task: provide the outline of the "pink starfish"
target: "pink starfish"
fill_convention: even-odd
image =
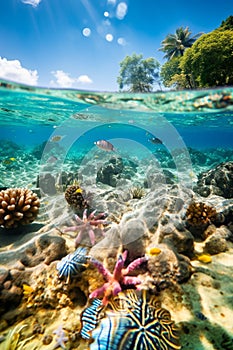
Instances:
[[[92,292],[89,297],[92,298],[98,298],[103,296],[102,302],[105,306],[108,302],[108,300],[111,295],[115,296],[122,290],[122,286],[132,285],[136,286],[136,285],[141,283],[141,281],[138,277],[132,276],[128,276],[126,275],[132,271],[144,262],[148,260],[146,257],[143,257],[136,259],[127,266],[129,267],[124,268],[124,264],[127,256],[127,251],[124,251],[119,257],[116,263],[113,273],[111,273],[108,269],[104,267],[102,263],[95,259],[91,259],[91,262],[98,270],[103,276],[107,282],[101,287]]]
[[[105,220],[106,214],[107,213],[101,213],[96,216],[95,215],[96,210],[91,213],[87,217],[87,209],[85,209],[83,213],[83,215],[82,219],[77,215],[75,215],[75,219],[77,223],[77,225],[76,226],[72,226],[64,229],[64,233],[69,231],[74,232],[79,231],[79,232],[75,240],[75,247],[77,247],[83,238],[84,234],[88,233],[90,240],[91,244],[94,245],[95,243],[95,234],[92,226],[100,228],[101,230],[102,235],[104,236],[104,232],[101,228],[102,225],[107,225],[110,223],[109,222]]]

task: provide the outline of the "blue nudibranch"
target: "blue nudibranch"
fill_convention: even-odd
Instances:
[[[82,247],[77,248],[74,252],[69,254],[61,259],[62,260],[57,263],[57,269],[59,273],[59,277],[66,277],[68,283],[72,277],[76,275],[77,275],[85,269],[88,257],[86,248]]]

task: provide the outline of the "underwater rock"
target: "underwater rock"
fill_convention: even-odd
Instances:
[[[121,225],[120,233],[121,237],[121,241],[124,249],[128,250],[128,256],[130,260],[132,260],[136,258],[145,254],[145,246],[144,239],[147,232],[147,229],[143,221],[139,219],[132,219],[128,221],[123,225]]]
[[[7,278],[9,274],[9,270],[5,267],[4,266],[0,266],[0,290],[1,288],[1,287]]]
[[[178,230],[175,226],[171,224],[168,224],[160,228],[159,233],[159,242],[166,243],[170,248],[174,250],[175,249],[177,253],[185,255],[191,258],[193,256],[194,248],[194,238],[192,234],[186,229],[185,228]]]
[[[107,162],[105,162],[103,166],[98,170],[96,180],[98,182],[109,185],[109,186],[116,187],[117,183],[117,180],[119,180],[123,171],[124,167],[123,162],[121,158],[112,158]]]
[[[161,252],[157,255],[153,255],[149,257],[147,265],[149,271],[152,278],[150,281],[149,288],[153,289],[157,292],[170,287],[178,282],[181,283],[189,279],[193,271],[191,264],[188,258],[181,255],[177,255],[169,248],[165,244],[159,245]]]
[[[202,196],[205,197],[209,196],[211,194],[215,194],[222,197],[227,198],[233,198],[233,160],[228,162],[222,163],[213,169],[206,172],[201,173],[198,177],[198,181],[196,186],[194,190]]]
[[[227,240],[232,237],[230,236],[232,235],[230,230],[226,229],[228,228],[224,226],[219,227],[221,228],[216,228],[215,232],[206,239],[204,249],[205,252],[211,254],[211,255],[218,254],[222,252],[224,252],[228,250],[228,247]]]
[[[44,235],[39,237],[36,241],[27,248],[24,253],[20,260],[23,265],[27,267],[32,267],[37,265],[42,262],[46,264],[50,264],[53,260],[59,260],[67,254],[66,247],[66,242],[64,238],[57,236]]]
[[[37,183],[37,187],[41,189],[43,193],[50,195],[55,195],[56,193],[55,179],[53,175],[49,173],[42,173],[38,176]]]

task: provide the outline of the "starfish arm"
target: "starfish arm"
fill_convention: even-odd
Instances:
[[[90,223],[91,225],[96,226],[101,225],[99,224],[106,225],[108,224],[111,223],[105,220],[91,220]]]
[[[64,229],[63,228],[63,232],[74,232],[78,230],[80,228],[77,226],[70,226],[72,227],[68,227]]]
[[[88,217],[88,221],[90,221],[95,218],[96,209],[95,211],[94,209],[93,213],[92,211]]]
[[[88,230],[88,236],[89,234],[90,241],[92,245],[92,247],[95,243],[95,234],[93,230],[91,229]]]
[[[97,260],[92,258],[90,262],[94,265],[103,276],[105,279],[109,281],[112,277],[112,274],[108,271],[109,270],[105,268],[101,262]]]
[[[104,212],[100,213],[99,214],[95,216],[95,220],[104,219],[108,216],[108,214]]]
[[[83,223],[83,221],[79,216],[75,214],[74,216],[75,220],[79,223]]]
[[[116,263],[113,273],[114,280],[118,281],[122,278],[123,274],[122,276],[122,271],[124,264],[124,257],[121,255],[120,255]]]
[[[87,219],[87,209],[85,209],[83,213],[83,216],[82,221],[84,221],[84,223]]]
[[[126,275],[135,269],[144,262],[148,261],[148,258],[146,257],[142,257],[137,259],[136,259],[127,266],[127,268],[126,268],[122,271],[124,275]]]
[[[92,292],[89,296],[89,298],[98,298],[104,295],[105,291],[109,288],[109,283],[105,283],[102,287],[98,288]]]
[[[132,276],[124,276],[122,280],[122,284],[125,285],[134,285],[141,284],[142,282],[138,277]]]
[[[81,241],[83,237],[83,233],[85,233],[81,230],[78,234],[75,240],[75,248],[78,246]]]

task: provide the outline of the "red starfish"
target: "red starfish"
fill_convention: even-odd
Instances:
[[[136,286],[136,285],[141,283],[141,281],[138,277],[132,276],[128,276],[126,275],[132,271],[144,262],[148,260],[146,257],[142,257],[135,260],[128,265],[128,267],[124,268],[124,264],[127,256],[127,251],[124,251],[119,257],[116,263],[113,273],[111,273],[108,269],[104,267],[102,263],[95,259],[91,259],[91,262],[98,270],[103,276],[107,282],[101,287],[92,292],[89,297],[92,298],[98,298],[103,296],[102,302],[105,306],[108,302],[108,300],[111,295],[115,296],[122,290],[122,286],[132,285]]]
[[[101,228],[102,225],[107,225],[110,223],[109,222],[105,220],[106,216],[106,213],[101,213],[96,216],[95,215],[96,210],[91,213],[87,217],[87,209],[85,209],[83,213],[83,215],[82,219],[77,215],[75,215],[75,220],[77,221],[77,225],[76,226],[72,226],[64,229],[64,232],[72,231],[73,232],[79,231],[79,232],[75,240],[75,247],[77,247],[81,241],[85,233],[88,233],[90,240],[91,244],[94,245],[95,243],[95,234],[92,226],[100,228],[102,234],[104,237],[104,233]]]

